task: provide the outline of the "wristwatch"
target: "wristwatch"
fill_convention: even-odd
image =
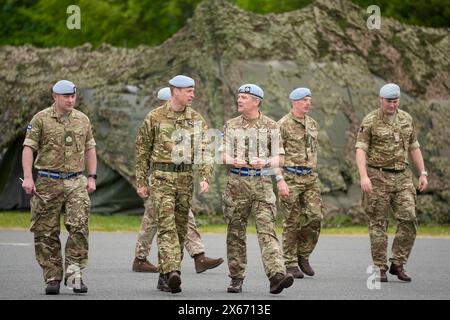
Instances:
[[[90,174],[89,173],[88,178],[93,178],[95,181],[97,178],[97,174]]]
[[[428,176],[428,172],[425,170],[426,171],[422,171],[420,175],[422,176],[423,175],[427,177]]]
[[[277,175],[275,176],[276,182],[278,182],[284,179],[285,178],[281,175]]]

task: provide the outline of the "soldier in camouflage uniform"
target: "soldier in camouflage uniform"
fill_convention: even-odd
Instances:
[[[24,145],[22,160],[24,175],[23,188],[27,194],[32,194],[31,205],[31,230],[34,234],[35,250],[36,258],[43,270],[44,279],[47,285],[45,294],[59,294],[60,285],[64,272],[61,254],[60,231],[60,214],[64,213],[64,224],[69,234],[65,249],[65,284],[72,288],[75,293],[87,293],[87,287],[83,282],[81,276],[81,269],[85,268],[88,260],[88,221],[90,210],[90,200],[88,194],[96,190],[96,156],[95,145],[90,122],[87,116],[81,112],[74,109],[76,98],[76,88],[74,84],[63,79],[53,86],[54,105],[36,114],[28,125]],[[38,177],[35,185],[32,174],[33,152],[37,152],[37,157],[34,165],[38,172]],[[90,178],[85,177],[82,173],[85,169],[85,161]]]
[[[157,225],[150,199],[149,198],[144,202],[145,210],[141,224],[135,249],[135,258],[131,269],[136,272],[157,272],[157,267],[148,261],[147,257],[149,256],[152,242],[157,231]],[[202,240],[197,228],[193,212],[189,209],[188,224],[188,228],[185,245],[189,255],[194,259],[196,272],[201,273],[205,271],[216,267],[223,263],[223,258],[213,259],[205,256],[205,248]],[[157,94],[157,98],[160,104],[163,104],[171,98],[170,87],[166,87],[159,90]]]
[[[231,165],[227,184],[223,194],[223,211],[227,226],[227,256],[231,282],[226,291],[233,293],[241,293],[246,265],[246,233],[247,221],[250,214],[255,214],[257,233],[265,273],[270,280],[270,293],[277,294],[293,284],[293,276],[285,273],[284,263],[278,240],[274,228],[276,213],[276,199],[273,189],[270,175],[274,168],[278,167],[280,159],[284,153],[276,122],[261,113],[259,109],[264,94],[261,88],[253,84],[247,84],[240,87],[237,102],[240,116],[226,122],[224,129],[224,138],[222,149],[224,162]]]
[[[303,273],[313,277],[314,271],[309,263],[309,257],[316,245],[319,237],[323,215],[321,195],[317,173],[315,172],[317,164],[317,144],[318,129],[316,121],[307,115],[311,106],[311,91],[307,88],[297,88],[291,92],[289,97],[292,102],[292,111],[278,121],[285,152],[285,160],[283,170],[284,175],[276,175],[280,198],[280,204],[283,215],[283,251],[287,272],[292,274],[296,278],[304,278]],[[300,267],[301,271],[297,268],[297,262]]]
[[[138,132],[136,140],[136,168],[137,190],[140,197],[145,199],[150,195],[150,200],[156,215],[157,227],[158,261],[158,267],[160,274],[157,287],[162,290],[167,285],[173,294],[181,291],[181,280],[180,276],[184,245],[187,231],[188,217],[193,191],[193,183],[192,162],[199,160],[195,156],[195,141],[200,141],[200,149],[204,149],[201,134],[207,130],[206,122],[200,114],[191,108],[192,101],[194,97],[194,80],[188,77],[180,75],[169,80],[171,88],[172,98],[165,104],[151,111],[147,116]],[[208,192],[208,181],[212,168],[210,164],[200,164],[200,192]]]
[[[388,271],[403,281],[411,281],[411,277],[406,273],[404,268],[412,249],[415,240],[417,223],[415,211],[416,201],[416,191],[413,184],[411,172],[408,168],[408,152],[420,174],[418,190],[424,192],[428,183],[424,163],[412,117],[403,110],[398,109],[400,98],[400,88],[395,84],[387,84],[380,89],[380,108],[367,115],[363,120],[358,133],[356,145],[356,161],[360,176],[360,182],[363,193],[363,199],[362,203],[369,221],[369,229],[373,262],[379,269],[379,281],[387,282],[387,252],[388,238],[386,233],[388,226],[388,213],[391,208],[395,218],[398,222],[397,229],[392,248],[391,266]]]

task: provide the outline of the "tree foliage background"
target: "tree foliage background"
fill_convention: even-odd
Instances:
[[[64,46],[69,47],[77,46],[88,42],[96,47],[104,43],[122,47],[135,47],[141,44],[150,46],[160,44],[181,28],[192,15],[196,6],[203,0],[0,0],[0,45],[22,45],[27,43],[40,47]],[[450,0],[351,0],[364,9],[373,4],[380,6],[382,16],[392,17],[406,23],[432,27],[450,27]],[[263,14],[284,12],[299,9],[309,4],[313,0],[229,0],[243,9]],[[66,21],[69,16],[66,11],[67,7],[74,4],[79,6],[81,10],[81,30],[69,30],[66,26]]]

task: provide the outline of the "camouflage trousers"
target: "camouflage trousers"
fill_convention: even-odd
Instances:
[[[151,173],[150,180],[150,200],[156,216],[157,226],[158,266],[159,272],[164,274],[173,271],[181,271],[181,263],[183,256],[183,248],[185,241],[187,232],[188,216],[191,204],[193,189],[193,177],[191,172],[165,172],[156,170]]]
[[[270,177],[242,177],[230,173],[223,195],[223,211],[225,220],[227,224],[227,254],[229,273],[229,277],[243,279],[247,263],[246,248],[246,230],[249,217],[252,213],[255,217],[257,235],[265,273],[269,279],[277,273],[284,273],[284,263],[279,242],[276,235],[274,225],[276,214],[276,199],[273,189],[272,182]]]
[[[150,200],[148,199],[144,203],[145,211],[142,220],[135,250],[135,257],[143,260],[147,258],[150,253],[152,243],[157,231],[157,223],[153,208]],[[189,209],[188,220],[188,226],[186,238],[184,245],[189,255],[193,257],[198,254],[205,252],[205,248],[197,228],[193,212]]]
[[[280,197],[280,206],[283,216],[283,253],[286,267],[292,267],[297,266],[299,256],[303,257],[307,259],[313,251],[318,241],[321,228],[321,222],[323,218],[323,207],[317,174],[305,175],[301,176],[287,172],[283,175],[289,188],[289,196],[285,198]]]
[[[396,233],[392,247],[392,258],[388,259],[393,263],[401,265],[406,264],[414,243],[416,235],[417,222],[415,213],[416,201],[416,192],[413,184],[411,171],[407,170],[400,173],[394,173],[384,172],[368,167],[368,175],[372,183],[372,192],[368,194],[364,192],[362,203],[368,218],[370,239],[371,243],[371,251],[374,264],[382,270],[387,270],[387,254],[388,238],[387,234],[388,224],[388,213],[392,210],[393,215],[398,223]]]
[[[34,195],[31,200],[31,224],[30,231],[34,232],[35,253],[36,259],[43,270],[43,274],[45,282],[63,279],[63,268],[61,251],[60,232],[60,215],[64,214],[64,225],[69,234],[65,248],[65,263],[66,277],[68,269],[78,268],[82,269],[86,266],[88,259],[88,239],[89,235],[88,222],[90,211],[90,200],[86,189],[87,181],[86,176],[79,176],[75,178],[62,180],[42,177],[38,177],[36,184],[36,190],[41,195],[45,202]]]

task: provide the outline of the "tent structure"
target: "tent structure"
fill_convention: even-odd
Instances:
[[[143,205],[142,201],[136,194],[135,190],[129,182],[99,159],[98,164],[98,173],[97,190],[91,196],[91,203],[92,211],[99,213],[109,214],[118,212],[123,213],[143,213]],[[24,137],[21,136],[10,146],[6,152],[0,159],[0,170],[5,173],[0,180],[0,209],[7,210],[27,210],[30,206],[29,198],[22,189],[19,178],[23,176],[21,161],[22,145]],[[36,171],[34,175],[36,178]]]
[[[196,96],[193,107],[205,117],[210,128],[221,129],[225,121],[236,115],[235,97],[237,88],[243,83],[255,82],[265,90],[265,96],[262,111],[277,120],[290,111],[289,92],[299,86],[309,87],[313,95],[313,109],[311,114],[319,123],[319,157],[318,170],[327,214],[342,213],[361,215],[359,183],[354,157],[356,134],[363,116],[378,107],[378,90],[385,82],[397,82],[402,89],[401,107],[414,117],[427,168],[430,174],[428,192],[418,197],[418,213],[421,218],[450,223],[450,145],[449,141],[450,105],[450,34],[447,29],[435,29],[406,25],[383,16],[380,30],[368,30],[366,23],[368,16],[364,9],[346,0],[319,0],[300,10],[281,14],[259,15],[241,10],[224,0],[208,0],[199,5],[194,15],[178,33],[157,47],[117,48],[106,45],[94,49],[89,45],[73,48],[0,47],[0,151],[2,155],[1,204],[13,203],[19,208],[25,201],[17,190],[19,146],[25,126],[35,113],[51,104],[50,87],[58,79],[71,79],[80,89],[78,108],[88,114],[93,124],[99,158],[103,163],[104,177],[111,177],[92,199],[100,212],[126,211],[139,202],[130,190],[134,184],[134,143],[136,131],[147,113],[157,106],[156,92],[167,84],[167,80],[177,74],[187,74],[196,80]],[[221,213],[221,195],[225,181],[225,167],[217,165],[208,195],[199,195],[196,190],[194,201],[195,211],[210,214]]]

